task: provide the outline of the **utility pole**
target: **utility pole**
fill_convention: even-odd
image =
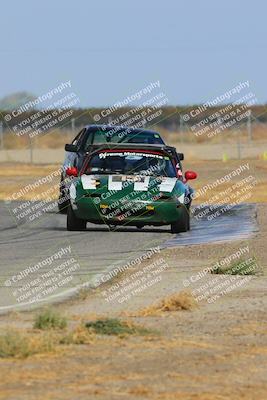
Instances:
[[[251,110],[249,110],[249,112],[247,120],[247,127],[248,137],[248,141],[251,142],[252,140],[252,130],[251,115]]]

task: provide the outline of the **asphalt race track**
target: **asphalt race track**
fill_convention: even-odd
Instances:
[[[31,223],[17,220],[12,212],[21,203],[15,202],[8,204],[0,201],[1,228],[0,233],[0,249],[1,253],[0,266],[0,312],[4,312],[18,306],[29,305],[28,300],[33,299],[33,294],[27,298],[26,293],[31,289],[40,285],[40,274],[42,274],[42,282],[52,279],[50,273],[52,266],[57,265],[74,257],[77,267],[70,271],[65,277],[72,275],[71,281],[63,280],[59,290],[47,292],[46,298],[50,297],[50,301],[71,293],[71,290],[86,282],[90,282],[96,275],[123,265],[157,246],[163,247],[198,244],[213,241],[221,241],[247,237],[257,229],[256,220],[256,205],[239,205],[213,220],[208,220],[207,214],[204,218],[198,218],[196,213],[191,220],[191,231],[176,235],[171,234],[168,227],[143,229],[139,230],[133,227],[119,227],[112,231],[102,225],[87,224],[87,230],[80,232],[67,232],[66,227],[66,216],[59,214],[55,211],[49,211]],[[26,270],[30,266],[35,266],[42,261],[58,253],[62,249],[70,248],[71,252],[61,256],[59,260],[54,260],[53,264],[42,265],[39,270]],[[52,287],[54,281],[50,280],[45,289]]]

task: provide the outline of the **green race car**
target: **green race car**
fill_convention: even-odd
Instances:
[[[141,228],[146,225],[158,226],[170,224],[172,233],[184,232],[190,229],[190,218],[189,211],[193,190],[186,184],[186,180],[196,178],[196,173],[188,170],[185,174],[185,181],[181,176],[175,161],[168,150],[167,146],[161,145],[127,144],[117,144],[114,148],[99,146],[87,156],[79,172],[75,167],[68,168],[66,174],[72,177],[69,189],[70,199],[67,215],[67,230],[85,230],[87,222],[112,226],[116,225],[135,226]]]

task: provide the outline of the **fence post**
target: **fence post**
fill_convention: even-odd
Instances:
[[[179,126],[180,130],[180,142],[183,143],[183,134],[184,124],[183,115],[180,114],[180,128]]]
[[[247,127],[248,137],[248,141],[251,142],[252,140],[252,130],[251,115],[251,110],[249,110],[249,112],[247,120]]]
[[[33,164],[33,147],[32,140],[29,134],[29,142],[30,158],[30,164]]]
[[[238,127],[237,134],[237,146],[238,160],[241,160],[241,147],[240,134],[240,130]]]
[[[71,124],[72,134],[74,134],[75,130],[75,118],[72,118],[71,120]]]
[[[4,122],[0,121],[0,149],[2,150],[4,148],[3,133],[3,123]]]

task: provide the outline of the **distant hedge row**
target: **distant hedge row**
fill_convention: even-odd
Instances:
[[[156,125],[164,127],[167,129],[174,129],[179,128],[181,121],[180,120],[182,115],[190,115],[188,121],[181,122],[189,125],[195,124],[205,118],[214,114],[218,111],[227,106],[228,105],[222,105],[219,107],[214,107],[203,110],[201,105],[187,106],[189,107],[172,106],[162,107],[161,109],[143,108],[145,109],[123,108],[115,110],[110,110],[107,108],[96,108],[80,109],[60,110],[60,116],[65,113],[66,117],[57,123],[57,128],[71,128],[73,118],[75,121],[75,127],[83,126],[87,124],[93,124],[97,123],[102,124],[107,124],[114,120],[119,122],[118,125],[123,124],[123,116],[129,115],[133,117],[144,111],[149,115],[156,115],[157,110],[161,110],[158,116],[154,117],[148,125],[151,126]],[[34,121],[34,117],[37,121],[37,116],[38,110],[33,110],[28,112],[24,112],[19,115],[13,116],[11,112],[4,111],[0,112],[0,119],[3,123],[4,127],[11,127],[26,121]],[[267,105],[259,105],[250,107],[253,117],[256,117],[261,123],[267,123]],[[42,111],[41,114],[42,118],[46,119],[51,114],[53,110],[48,111]],[[196,115],[198,109],[201,110],[198,115]],[[193,112],[194,117],[190,116]],[[124,121],[127,121],[126,116]]]

